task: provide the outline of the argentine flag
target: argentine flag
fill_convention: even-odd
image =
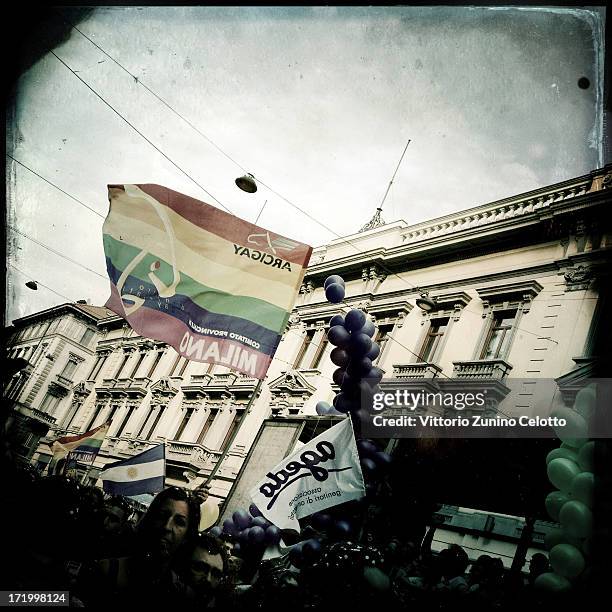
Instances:
[[[165,445],[161,444],[128,459],[109,464],[101,471],[100,476],[103,482],[103,489],[109,494],[131,496],[146,493],[155,493],[164,490],[165,468]]]

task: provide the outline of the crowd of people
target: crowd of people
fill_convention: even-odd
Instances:
[[[286,554],[262,561],[260,556],[234,554],[232,539],[199,532],[200,506],[207,491],[192,493],[172,486],[157,494],[145,513],[136,509],[129,499],[104,494],[99,488],[82,485],[67,476],[42,476],[29,469],[14,471],[3,506],[4,524],[9,530],[9,545],[5,550],[11,563],[5,564],[1,589],[70,591],[72,607],[147,606],[180,606],[184,608],[249,609],[325,609],[330,606],[383,606],[387,609],[406,609],[415,605],[428,609],[446,609],[457,605],[459,599],[476,609],[504,609],[551,596],[533,589],[536,576],[550,569],[545,554],[533,555],[528,573],[510,573],[499,558],[483,555],[471,562],[465,550],[455,544],[437,553],[430,547],[436,527],[434,520],[422,541],[407,541],[380,530],[374,539],[366,533],[352,541],[323,538],[321,554],[294,567]]]

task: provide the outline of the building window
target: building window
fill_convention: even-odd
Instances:
[[[378,343],[380,350],[378,357],[374,361],[374,363],[379,363],[383,356],[386,347],[389,340],[389,335],[392,331],[394,327],[394,324],[384,324],[378,326],[377,333],[375,337],[374,341]]]
[[[419,353],[419,361],[426,362],[433,362],[436,358],[443,337],[447,329],[449,322],[449,318],[442,318],[440,319],[432,319],[430,322],[430,326]]]
[[[109,413],[108,417],[106,418],[106,422],[112,423],[112,421],[119,408],[119,404],[113,404]]]
[[[86,347],[88,347],[90,342],[94,335],[94,331],[88,328],[84,331],[79,343]]]
[[[160,406],[157,410],[157,413],[155,417],[154,421],[145,436],[144,435],[145,439],[150,439],[152,435],[153,435],[158,424],[161,419],[162,416],[164,411],[164,407]]]
[[[117,437],[121,436],[126,426],[135,410],[137,406],[135,405],[131,405],[128,409],[126,414],[119,428],[115,434]]]
[[[152,378],[156,368],[160,361],[165,350],[161,349],[159,350],[158,350],[154,360],[146,376],[148,378]]]
[[[174,437],[175,440],[180,440],[181,437],[186,427],[194,412],[194,407],[185,409],[183,417],[178,429],[177,430]]]
[[[137,372],[141,365],[146,355],[144,352],[140,353],[137,359],[134,367],[129,375],[129,378],[133,378],[136,376]]]
[[[87,379],[88,380],[95,381],[107,358],[108,354],[100,354],[97,358],[96,362],[90,374]]]
[[[40,406],[39,410],[52,416],[59,403],[60,399],[59,397],[53,395],[48,393],[44,398]]]
[[[326,333],[319,343],[318,347],[317,347],[315,355],[312,362],[311,368],[316,369],[319,365],[329,342],[327,338]]]
[[[130,356],[130,352],[125,352],[122,360],[117,370],[116,371],[114,378],[118,379],[119,377]]]
[[[197,444],[203,444],[204,439],[216,417],[218,410],[216,409],[211,409],[209,415],[208,415],[200,433],[196,441]]]
[[[237,410],[235,414],[234,418],[229,428],[221,445],[219,450],[223,451],[229,443],[231,438],[234,433],[238,428],[243,417],[244,411],[239,411]]]
[[[68,379],[73,375],[78,365],[78,361],[76,359],[70,358],[59,375]]]
[[[294,364],[294,369],[298,369],[302,364],[302,362],[310,344],[312,341],[315,333],[315,329],[307,330],[306,335],[295,359]]]
[[[494,312],[481,354],[479,359],[503,359],[508,353],[511,338],[511,334],[516,318],[516,310],[506,310],[504,311],[496,311]]]

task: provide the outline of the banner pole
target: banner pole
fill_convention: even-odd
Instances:
[[[260,379],[252,393],[248,403],[244,409],[243,417],[233,433],[225,448],[207,479],[200,487],[205,487],[211,484],[213,479],[229,453],[233,443],[247,418],[248,412],[259,393],[264,379]]]

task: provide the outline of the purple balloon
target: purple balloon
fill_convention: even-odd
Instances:
[[[384,372],[380,368],[376,367],[372,367],[369,372],[367,372],[364,376],[368,381],[373,387],[382,380]]]
[[[302,555],[305,561],[314,561],[320,556],[322,548],[320,541],[315,538],[306,541],[302,548]]]
[[[229,518],[224,520],[223,525],[222,531],[227,534],[231,536],[235,536],[237,534],[238,530],[234,522],[231,518]]]
[[[298,569],[302,567],[303,563],[303,558],[302,554],[303,542],[300,542],[291,549],[289,553],[289,559],[292,564]]]
[[[344,287],[345,286],[345,282],[343,278],[341,276],[337,275],[329,275],[324,282],[324,289],[328,289],[326,288],[331,284],[337,283]]]
[[[331,344],[338,347],[344,347],[349,341],[351,337],[348,331],[342,326],[337,325],[330,328],[327,334],[328,339]]]
[[[372,346],[372,340],[368,335],[360,332],[351,334],[347,349],[351,356],[365,356],[370,350]]]
[[[324,530],[330,526],[332,519],[331,515],[323,512],[318,512],[312,515],[312,524],[316,530]]]
[[[238,540],[243,546],[247,546],[249,542],[249,536],[250,528],[248,528],[241,531],[238,535]]]
[[[249,543],[255,545],[259,545],[264,542],[265,534],[265,530],[260,526],[254,526],[249,529],[248,538]]]
[[[260,527],[264,529],[265,530],[268,526],[270,523],[263,516],[259,516],[259,517],[254,518],[252,522],[252,527]]]
[[[362,378],[366,374],[370,372],[372,368],[372,361],[366,356],[361,357],[354,357],[346,368],[349,375],[356,377]]]
[[[372,321],[368,319],[364,324],[362,328],[358,331],[365,334],[372,338],[374,335],[376,331],[376,327]]]
[[[334,397],[334,407],[338,412],[345,413],[350,412],[351,408],[357,405],[354,400],[351,400],[348,396],[341,392]]]
[[[342,383],[346,374],[346,371],[342,368],[338,368],[333,372],[332,377],[333,380],[336,385],[340,386]]]
[[[332,408],[327,402],[321,401],[316,404],[316,411],[319,416],[324,416],[329,414],[331,408]]]
[[[325,290],[325,294],[328,301],[335,304],[342,302],[345,296],[345,290],[343,286],[337,283],[329,284]]]
[[[232,554],[235,555],[240,555],[242,546],[241,545],[239,542],[237,542],[233,545]]]
[[[249,507],[249,511],[252,517],[259,517],[263,516],[261,512],[256,505],[257,504],[251,503]]]
[[[362,459],[361,459],[360,463],[364,471],[369,474],[373,474],[376,470],[376,463],[371,459],[367,457]]]
[[[348,331],[354,332],[362,328],[366,322],[366,316],[364,312],[359,309],[352,309],[346,314],[344,326]]]
[[[370,412],[363,408],[358,408],[351,411],[355,419],[362,423],[366,423],[370,422],[370,418],[371,416]]]
[[[329,328],[333,327],[337,325],[344,326],[344,320],[345,322],[344,316],[340,314],[337,314],[332,316],[329,322]]]
[[[222,535],[223,531],[221,527],[219,526],[215,526],[211,528],[208,533],[216,537],[220,537]]]
[[[348,364],[350,359],[349,355],[345,349],[337,347],[331,351],[330,358],[332,362],[336,365],[340,367],[344,367]]]
[[[361,456],[368,457],[373,457],[373,455],[379,451],[378,447],[371,441],[366,439],[356,441],[357,445],[358,451]]]
[[[377,466],[381,468],[385,468],[389,467],[392,463],[392,457],[387,453],[382,451],[378,451],[371,457]]]
[[[366,357],[367,357],[373,361],[374,360],[379,356],[380,352],[380,347],[378,343],[374,342],[373,341],[370,351],[367,353]]]
[[[234,523],[238,528],[242,530],[248,528],[252,519],[250,515],[243,509],[238,509],[240,510],[235,511],[232,516]]]
[[[270,545],[274,545],[280,542],[281,536],[281,531],[278,527],[274,525],[270,525],[265,532],[265,539],[266,543]]]
[[[348,538],[351,534],[352,530],[351,526],[349,522],[344,520],[339,520],[334,523],[333,530],[335,537],[339,539],[344,539]]]

